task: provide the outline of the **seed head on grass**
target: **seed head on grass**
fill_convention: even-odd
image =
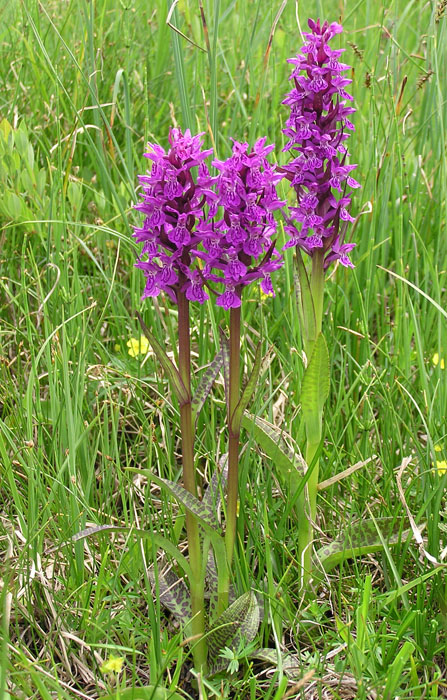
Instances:
[[[276,233],[276,223],[272,212],[285,204],[279,200],[275,186],[282,177],[268,161],[267,155],[274,149],[274,145],[265,145],[266,138],[260,138],[250,150],[248,143],[233,141],[232,155],[226,160],[214,160],[213,165],[219,172],[216,183],[217,205],[221,208],[222,218],[213,221],[209,220],[200,226],[204,250],[196,254],[205,262],[203,274],[208,281],[223,285],[223,290],[217,298],[216,303],[225,309],[238,308],[241,304],[242,289],[255,280],[260,280],[261,290],[266,294],[274,294],[270,274],[283,265],[281,254],[275,248],[273,237]]]
[[[290,107],[290,115],[283,131],[288,140],[283,150],[294,153],[294,159],[282,169],[295,191],[298,206],[290,208],[291,215],[285,227],[290,238],[285,248],[297,246],[311,256],[315,250],[323,249],[325,268],[338,259],[343,266],[354,267],[348,256],[355,244],[343,242],[348,222],[354,221],[349,212],[351,194],[345,189],[361,187],[350,174],[357,166],[347,162],[349,154],[345,143],[354,127],[348,117],[356,110],[349,104],[354,99],[345,89],[352,81],[342,75],[350,66],[339,61],[344,49],[332,49],[328,43],[335,35],[343,32],[340,24],[308,20],[310,31],[304,34],[307,42],[296,56],[287,60],[295,66],[290,78],[294,85],[283,102]]]
[[[188,129],[183,135],[181,129],[171,128],[169,138],[170,148],[167,152],[157,144],[149,144],[149,151],[144,155],[152,161],[152,169],[139,177],[142,188],[142,202],[134,207],[146,216],[142,227],[134,229],[134,238],[143,243],[142,254],[146,259],[137,261],[137,267],[142,269],[146,277],[146,284],[142,298],[158,296],[161,291],[167,292],[173,301],[177,302],[177,290],[183,291],[190,301],[204,302],[208,297],[204,289],[204,281],[198,270],[193,267],[193,252],[201,240],[196,231],[197,223],[204,221],[206,208],[211,215],[215,206],[216,196],[211,188],[213,181],[205,161],[213,150],[202,150],[203,141],[201,133],[193,137]]]

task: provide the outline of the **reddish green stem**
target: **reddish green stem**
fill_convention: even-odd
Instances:
[[[179,346],[179,371],[188,395],[189,400],[180,406],[180,415],[182,446],[183,480],[185,489],[196,496],[196,488],[194,458],[194,433],[191,406],[190,359],[190,335],[189,302],[183,292],[178,292],[178,324]],[[197,670],[206,673],[207,667],[207,645],[205,637],[204,590],[204,582],[202,574],[202,561],[199,529],[197,520],[190,512],[186,510],[186,524],[189,558],[193,577],[190,583],[192,615],[191,627],[192,635],[197,638],[193,648],[194,664]]]
[[[240,335],[241,311],[240,307],[230,309],[230,366],[228,420],[229,438],[227,507],[225,540],[227,556],[228,570],[230,570],[233,556],[236,534],[238,491],[238,473],[240,428],[233,432],[232,425],[232,419],[234,411],[239,401],[240,391]]]

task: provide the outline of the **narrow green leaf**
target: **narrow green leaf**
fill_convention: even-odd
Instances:
[[[234,434],[237,434],[240,430],[242,416],[252,396],[259,378],[261,363],[261,344],[259,343],[256,350],[253,367],[244,390],[231,418],[231,429]]]
[[[199,519],[203,526],[207,526],[216,531],[220,530],[215,514],[209,505],[198,499],[192,494],[177,483],[161,478],[150,472],[150,478],[160,486],[168,490],[174,497],[178,501],[188,510],[192,513]]]
[[[301,253],[297,247],[295,260],[296,264],[296,270],[294,273],[294,278],[298,311],[303,335],[308,342],[316,337],[316,318],[315,311],[308,274],[302,258]]]
[[[139,312],[137,310],[136,314],[144,334],[150,343],[159,361],[170,380],[172,388],[180,404],[183,405],[190,400],[187,389],[184,385],[178,370],[168,356],[162,346],[145,324]]]
[[[190,592],[184,580],[178,577],[172,569],[168,569],[167,571],[158,573],[158,586],[160,603],[174,615],[184,627],[186,626],[192,617]],[[155,576],[154,572],[151,568],[148,573],[151,583],[155,588]]]
[[[324,404],[329,394],[329,384],[330,380],[329,367],[329,356],[327,346],[323,335],[320,333],[316,339],[311,357],[303,378],[301,392],[301,404],[304,420],[306,425],[307,439],[311,442],[319,442],[320,438],[321,424],[321,416]]]
[[[244,636],[248,641],[252,641],[256,635],[259,624],[259,610],[257,598],[252,591],[249,591],[242,595],[219,616],[214,623],[213,628],[208,634],[209,655],[212,661],[217,661],[220,652],[224,647],[229,646],[236,641],[236,637]]]
[[[210,392],[214,382],[223,364],[223,351],[222,347],[213,360],[203,373],[191,402],[192,418],[195,425],[199,414]]]
[[[295,451],[291,449],[284,438],[284,434],[281,429],[260,417],[245,412],[242,417],[242,425],[249,433],[253,434],[256,441],[272,461],[275,467],[277,467],[282,477],[287,484],[293,484],[302,477],[305,471],[305,463],[297,446]],[[288,434],[287,438],[292,443],[294,442]]]
[[[160,534],[149,531],[142,530],[131,527],[108,525],[99,525],[84,529],[71,538],[71,542],[75,542],[95,534],[102,532],[123,532],[127,534],[133,533],[142,538],[152,540],[155,545],[163,550],[174,558],[182,569],[188,578],[192,581],[192,572],[188,561],[176,546],[169,540]]]
[[[194,129],[194,124],[191,109],[191,102],[188,93],[187,82],[185,72],[184,58],[181,38],[178,32],[178,22],[179,24],[176,2],[171,2],[168,18],[170,17],[169,25],[171,29],[171,35],[176,76],[180,99],[183,120],[185,128]]]
[[[384,548],[377,528],[379,527],[383,538],[389,546],[397,544],[405,540],[410,531],[401,532],[393,518],[381,518],[374,520],[370,519],[357,521],[345,532],[332,542],[319,549],[317,553],[317,558],[326,573],[344,561],[353,558],[378,551]]]
[[[383,696],[385,700],[390,700],[396,697],[396,693],[402,681],[402,673],[407,663],[409,658],[415,649],[415,645],[407,639],[402,646],[390,667],[388,667],[386,675],[387,680]]]
[[[227,410],[228,412],[229,400],[230,372],[230,352],[229,341],[225,333],[221,327],[219,327],[219,332],[221,344],[221,348],[223,360],[223,370],[225,391]]]
[[[183,700],[183,697],[174,691],[150,685],[142,688],[127,688],[123,690],[119,690],[119,694],[115,693],[103,696],[98,700]]]

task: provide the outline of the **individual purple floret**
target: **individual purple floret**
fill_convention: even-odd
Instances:
[[[274,294],[270,276],[271,272],[283,266],[282,257],[275,248],[272,239],[276,232],[276,224],[272,212],[286,204],[277,198],[276,183],[284,177],[268,163],[267,155],[274,149],[274,145],[265,146],[266,138],[260,138],[250,151],[247,143],[240,143],[233,140],[232,156],[224,161],[217,160],[212,163],[219,172],[216,184],[217,204],[223,211],[223,218],[217,221],[208,220],[200,223],[198,229],[205,249],[196,253],[205,263],[202,275],[209,281],[223,284],[224,289],[215,302],[226,309],[240,307],[243,288],[254,280],[261,279],[261,289],[267,294]]]
[[[158,296],[164,290],[176,303],[178,290],[182,291],[188,299],[203,303],[208,297],[204,290],[204,281],[198,271],[192,269],[195,249],[201,240],[196,231],[197,223],[204,220],[204,206],[215,208],[216,195],[211,189],[214,179],[210,175],[205,160],[213,150],[202,150],[202,133],[193,137],[188,129],[183,135],[180,129],[171,128],[169,138],[170,148],[167,152],[156,144],[148,144],[150,151],[144,155],[152,161],[151,171],[139,177],[142,188],[143,201],[134,208],[144,213],[145,217],[142,228],[134,228],[134,237],[143,244],[142,253],[148,258],[135,264],[144,271],[147,280],[142,298]],[[191,170],[198,165],[196,178]]]
[[[354,220],[349,213],[351,194],[346,188],[358,188],[359,184],[350,174],[357,166],[347,163],[348,151],[344,143],[354,127],[348,117],[356,110],[348,104],[354,99],[345,89],[352,81],[341,74],[350,67],[338,60],[345,49],[331,49],[328,42],[342,30],[342,26],[336,23],[320,25],[320,21],[308,20],[311,32],[304,34],[307,41],[295,58],[288,59],[295,67],[290,77],[295,85],[282,102],[290,107],[291,112],[283,132],[288,138],[284,151],[294,151],[295,158],[281,169],[296,192],[298,206],[290,208],[291,216],[284,227],[290,238],[285,247],[298,246],[312,256],[315,250],[323,250],[325,267],[336,260],[346,266],[353,267],[348,254],[355,244],[344,244],[344,238],[348,222]]]

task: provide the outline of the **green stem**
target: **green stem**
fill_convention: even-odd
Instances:
[[[194,463],[194,435],[191,405],[189,310],[189,303],[182,291],[178,293],[179,371],[188,395],[189,400],[180,406],[180,420],[182,443],[183,480],[185,489],[196,496],[195,468]],[[192,635],[198,638],[193,647],[194,664],[197,670],[206,673],[207,669],[207,645],[205,637],[204,580],[202,569],[202,557],[198,521],[192,513],[186,510],[186,525],[189,557],[192,574],[190,585],[192,614],[191,627]]]
[[[241,311],[240,307],[230,309],[230,367],[228,413],[227,419],[229,434],[228,467],[227,498],[225,542],[227,559],[226,579],[222,584],[222,600],[218,605],[225,607],[228,603],[229,578],[233,556],[236,536],[238,492],[238,474],[240,429],[233,433],[231,424],[234,411],[239,401],[240,391],[240,335]]]
[[[323,302],[324,292],[324,261],[323,252],[319,250],[312,256],[312,268],[310,284],[315,316],[315,334],[313,338],[305,338],[305,349],[308,360],[310,359],[315,341],[322,329]]]
[[[300,510],[299,537],[299,552],[302,565],[301,576],[301,589],[305,591],[312,576],[312,561],[313,523],[316,518],[316,511],[319,475],[319,460],[314,460],[321,441],[322,433],[322,413],[318,404],[316,403],[313,416],[306,424],[306,463],[311,471],[304,491],[298,499],[298,506]],[[324,289],[324,253],[320,250],[315,252],[312,258],[312,269],[310,281],[310,286],[313,304],[313,311],[315,315],[315,335],[311,338],[304,338],[304,345],[308,362],[310,361],[315,342],[322,329],[322,324]]]
[[[305,590],[312,576],[312,554],[313,532],[312,522],[315,522],[319,472],[319,459],[311,466],[319,446],[319,442],[313,443],[307,441],[306,448],[306,462],[312,470],[310,474],[305,488],[298,498],[298,506],[300,514],[298,538],[301,567],[300,586],[301,590]]]

